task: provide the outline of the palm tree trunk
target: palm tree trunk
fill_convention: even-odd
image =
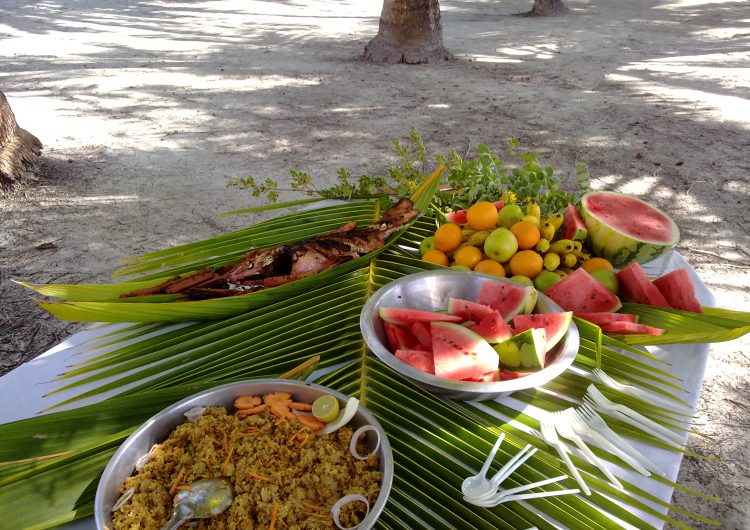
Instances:
[[[26,171],[33,167],[36,158],[41,152],[42,144],[36,137],[24,129],[18,126],[14,115],[4,94],[0,90],[0,189],[9,189],[22,175]]]
[[[562,0],[534,0],[534,4],[530,12],[527,13],[528,16],[561,16],[569,12],[569,10],[565,5]]]
[[[442,41],[442,25],[438,0],[384,0],[379,25],[378,34],[365,46],[364,57],[374,62],[417,64],[453,59],[452,54],[444,48]]]

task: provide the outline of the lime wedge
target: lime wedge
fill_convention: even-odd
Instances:
[[[339,414],[340,407],[338,399],[332,395],[328,394],[318,398],[313,402],[312,409],[312,414],[321,421],[328,423],[336,419]]]

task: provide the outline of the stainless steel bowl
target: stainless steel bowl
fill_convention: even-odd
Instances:
[[[344,403],[349,397],[328,388],[310,383],[280,379],[260,379],[251,381],[224,385],[193,395],[171,406],[152,417],[126,439],[107,465],[99,482],[95,499],[95,517],[97,529],[112,528],[111,515],[113,506],[120,496],[119,489],[126,478],[133,474],[137,460],[149,452],[152,446],[165,440],[176,427],[186,421],[184,413],[194,407],[209,406],[232,406],[236,397],[244,395],[260,395],[278,391],[291,393],[296,400],[310,402],[325,394],[332,394]],[[361,405],[350,423],[355,429],[365,425],[372,425],[380,436],[380,446],[378,452],[381,476],[380,493],[360,527],[367,530],[372,527],[382,511],[389,495],[393,478],[393,458],[391,448],[384,430],[372,414]],[[372,431],[367,431],[367,443],[374,448],[378,436]]]
[[[506,279],[478,273],[445,269],[416,273],[388,283],[378,290],[366,303],[361,314],[360,325],[365,342],[378,358],[395,370],[427,390],[455,399],[471,401],[490,400],[524,389],[543,385],[568,369],[573,361],[579,348],[579,336],[577,328],[573,322],[563,338],[547,356],[552,359],[541,371],[517,379],[497,382],[477,383],[456,381],[439,377],[419,370],[399,360],[388,348],[384,327],[379,315],[379,307],[409,308],[428,311],[445,309],[450,297],[476,300],[481,286],[486,282],[511,282]],[[540,293],[535,311],[539,313],[562,312],[561,308],[549,298]]]

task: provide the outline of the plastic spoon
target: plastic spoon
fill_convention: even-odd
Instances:
[[[234,493],[231,484],[225,479],[214,478],[196,481],[191,484],[190,489],[178,492],[174,499],[175,506],[173,514],[169,521],[160,530],[176,530],[181,524],[190,519],[196,519],[209,518],[221,514],[232,504]]]

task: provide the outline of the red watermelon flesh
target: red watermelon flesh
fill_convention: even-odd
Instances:
[[[419,350],[406,350],[400,349],[395,352],[396,358],[418,369],[427,373],[434,374],[435,370],[434,361],[432,353]]]
[[[423,322],[416,322],[409,327],[413,336],[417,339],[419,343],[427,349],[431,350],[432,346],[432,342],[430,324]]]
[[[562,235],[561,239],[568,239],[582,241],[586,239],[588,232],[585,224],[580,215],[573,204],[568,204],[565,213],[562,228]]]
[[[411,350],[416,349],[425,349],[417,338],[413,335],[409,329],[386,322],[383,323],[388,342],[390,346],[390,351],[394,352],[399,349]]]
[[[486,318],[498,314],[497,311],[486,305],[470,301],[456,298],[449,298],[448,303],[448,314],[458,316],[464,321],[471,320],[475,322],[479,322]]]
[[[379,312],[380,318],[386,322],[402,326],[409,326],[415,322],[429,322],[436,321],[459,322],[463,319],[459,317],[442,313],[403,308],[390,307],[392,308],[380,307]]]
[[[431,322],[435,374],[441,377],[458,380],[473,378],[478,378],[487,373],[498,369],[499,363],[499,358],[497,353],[483,338],[472,331],[460,325],[446,322]]]
[[[553,300],[565,310],[576,313],[609,312],[614,312],[621,308],[621,303],[619,299],[588,273],[585,269],[579,268],[547,289],[544,294]]]
[[[496,382],[501,380],[500,370],[496,370],[494,371],[485,373],[478,377],[474,378],[467,378],[462,381],[475,382]]]
[[[512,380],[527,376],[536,372],[522,372],[518,371],[500,370],[500,380],[503,381]]]
[[[535,328],[540,328],[545,329],[546,335],[546,351],[549,351],[560,341],[567,331],[572,320],[573,313],[569,311],[568,312],[536,314],[528,315],[515,315],[513,318],[513,323],[516,333],[520,333],[528,329]]]
[[[486,305],[500,313],[503,318],[507,323],[513,315],[520,313],[530,313],[536,304],[538,294],[535,288],[528,286],[524,286],[514,282],[505,282],[487,281],[481,285],[477,303]]]
[[[446,218],[448,222],[454,223],[459,225],[463,224],[467,222],[467,210],[459,210],[452,212],[446,214]]]
[[[638,262],[632,262],[616,274],[619,286],[619,293],[627,300],[634,302],[653,306],[669,308],[669,304],[657,287],[650,280]]]
[[[496,343],[501,342],[509,338],[513,335],[513,331],[510,326],[506,323],[498,312],[492,310],[491,314],[485,317],[477,324],[468,326],[468,329],[472,330],[485,339],[488,343]]]
[[[695,290],[687,269],[683,268],[667,274],[657,279],[652,282],[658,289],[672,308],[700,313],[703,312],[699,302],[695,296]]]
[[[614,321],[616,322],[602,323],[600,326],[603,331],[611,333],[624,334],[636,334],[657,335],[661,335],[665,332],[663,329],[635,323],[623,321]]]
[[[601,325],[599,324],[619,321],[623,321],[637,323],[638,319],[638,315],[636,315],[625,313],[598,312],[594,313],[575,313],[575,316],[588,321],[594,324]]]

